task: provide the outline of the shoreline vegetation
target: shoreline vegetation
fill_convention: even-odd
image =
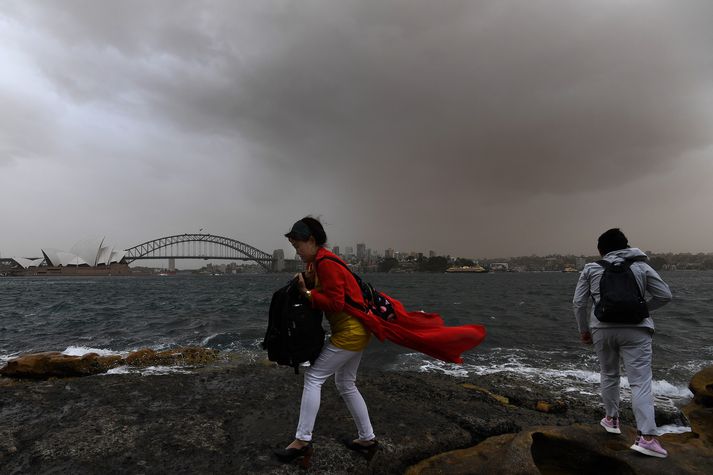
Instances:
[[[597,261],[601,256],[566,255],[524,256],[490,259],[475,259],[447,256],[425,256],[419,252],[397,257],[371,257],[367,259],[360,259],[353,256],[340,256],[357,272],[398,273],[445,273],[538,272],[576,272],[582,269],[585,263]],[[645,251],[649,258],[649,263],[656,271],[698,271],[713,270],[713,253],[656,253]],[[258,265],[219,265],[211,263],[199,269],[178,271],[182,273],[201,274],[227,274],[257,272],[264,272]],[[286,260],[285,272],[295,272],[301,269],[301,262]],[[161,269],[141,268],[146,273],[161,272]]]
[[[0,369],[0,472],[5,473],[63,473],[86,474],[136,473],[233,473],[278,474],[305,473],[296,464],[280,465],[270,451],[286,445],[292,438],[299,411],[302,376],[266,361],[252,361],[238,355],[194,348],[158,353],[143,349],[121,362],[114,360],[105,367],[133,364],[138,367],[178,364],[185,371],[154,375],[135,373],[109,374],[98,371],[100,355],[69,357],[50,365],[51,353],[22,356]],[[657,412],[658,425],[689,423],[693,432],[663,435],[660,439],[671,455],[666,459],[653,459],[627,449],[634,439],[633,418],[629,405],[624,403],[622,436],[607,434],[597,425],[601,415],[598,397],[560,393],[510,374],[458,377],[435,373],[395,372],[366,369],[359,375],[359,388],[367,401],[381,448],[370,462],[344,447],[339,440],[353,435],[353,423],[331,380],[325,384],[314,440],[315,452],[309,472],[337,474],[347,473],[424,474],[594,473],[606,468],[607,473],[708,473],[713,452],[713,366],[692,375],[691,388],[695,398],[678,413]],[[22,366],[28,371],[32,364],[48,373],[26,378],[16,371]],[[84,372],[91,376],[66,376]],[[72,364],[81,369],[71,373]]]

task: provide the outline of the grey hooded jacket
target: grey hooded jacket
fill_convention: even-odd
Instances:
[[[654,323],[651,317],[644,319],[640,324],[623,324],[600,322],[594,315],[594,306],[590,304],[599,302],[600,296],[599,284],[603,271],[603,267],[596,263],[587,263],[581,273],[574,295],[573,302],[574,312],[580,333],[589,331],[596,328],[621,327],[646,327],[654,330]],[[637,248],[627,248],[606,254],[603,259],[612,262],[621,261],[627,259],[636,261],[630,266],[632,270],[643,295],[647,298],[647,305],[650,312],[662,307],[672,299],[672,295],[668,286],[661,278],[657,272],[646,263],[647,255]]]

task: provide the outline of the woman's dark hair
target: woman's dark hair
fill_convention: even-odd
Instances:
[[[327,239],[326,233],[320,221],[313,217],[307,216],[296,222],[289,233],[285,234],[285,236],[293,240],[304,241],[308,240],[310,236],[314,237],[317,245],[322,246],[326,243]]]
[[[306,224],[310,228],[311,234],[315,239],[317,245],[322,246],[326,243],[327,239],[326,233],[320,221],[315,218],[307,216],[301,219],[302,222]]]
[[[628,240],[622,231],[618,228],[612,228],[603,233],[598,239],[597,247],[599,252],[603,256],[611,252],[627,248],[629,247]]]

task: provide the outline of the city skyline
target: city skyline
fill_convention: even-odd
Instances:
[[[7,0],[0,14],[0,95],[4,106],[0,113],[0,251],[4,257],[30,255],[43,247],[70,248],[75,242],[100,234],[123,249],[157,237],[199,231],[230,237],[269,251],[290,248],[283,236],[297,219],[307,215],[322,218],[330,243],[368,242],[372,248],[419,249],[452,255],[489,257],[593,253],[597,236],[610,227],[621,227],[633,246],[657,252],[713,252],[713,221],[705,218],[713,198],[713,122],[712,3],[689,0],[543,2],[487,0],[481,2],[273,0],[216,1],[31,2]]]
[[[538,257],[555,256],[597,256],[596,244],[589,251],[579,252],[564,252],[558,251],[542,254],[535,253],[527,254],[499,255],[463,255],[453,254],[432,249],[416,249],[412,247],[405,249],[398,249],[388,246],[384,249],[372,248],[366,243],[356,243],[352,246],[340,244],[332,245],[328,242],[324,245],[339,255],[357,257],[361,258],[356,250],[359,244],[364,245],[365,251],[369,252],[371,256],[379,258],[388,257],[389,252],[397,255],[414,257],[420,255],[424,257],[447,256],[454,258],[485,260],[509,259],[532,256]],[[654,250],[641,247],[641,249],[648,254],[662,255],[667,254],[681,254],[702,255],[713,254],[709,251],[686,251],[680,252],[669,250]],[[31,253],[11,255],[0,248],[0,258],[11,258],[15,257],[28,258],[42,258],[42,247]],[[276,250],[281,249],[287,259],[297,259],[296,254],[292,246],[282,248],[270,249],[259,249],[270,254]],[[66,248],[54,246],[42,246],[46,249],[63,252],[76,246],[97,239],[96,237],[91,239],[83,239]],[[631,247],[639,247],[632,244]],[[245,243],[252,246],[252,243]]]

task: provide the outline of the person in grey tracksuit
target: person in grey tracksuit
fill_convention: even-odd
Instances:
[[[573,298],[574,311],[582,343],[593,344],[600,364],[601,378],[601,394],[606,414],[601,424],[608,431],[618,433],[620,365],[622,359],[628,377],[632,395],[632,404],[639,433],[650,438],[657,434],[652,389],[652,341],[654,330],[654,321],[650,316],[637,324],[608,323],[599,321],[594,314],[594,308],[600,299],[599,285],[604,269],[599,263],[588,263],[581,272]],[[603,259],[612,262],[623,260],[633,260],[631,268],[642,294],[646,297],[648,310],[653,311],[667,304],[673,298],[670,289],[655,270],[647,264],[647,256],[640,249],[628,247],[628,240],[618,228],[608,230],[599,237],[598,250]],[[611,431],[607,426],[616,428]]]

